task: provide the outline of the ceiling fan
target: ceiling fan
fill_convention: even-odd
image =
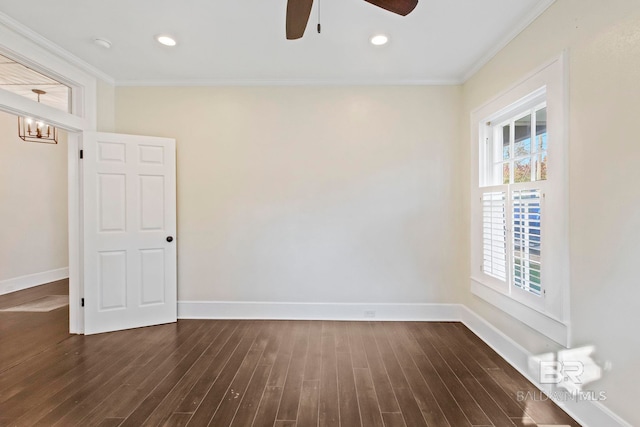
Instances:
[[[313,0],[288,0],[287,6],[286,25],[286,39],[292,40],[301,38],[304,34],[313,4]],[[419,0],[365,0],[367,2],[391,12],[403,16],[407,16],[416,6]]]

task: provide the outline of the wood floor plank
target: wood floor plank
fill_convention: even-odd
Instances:
[[[354,372],[355,382],[362,423],[363,427],[383,427],[383,421],[381,415],[380,408],[369,369],[365,368],[354,368]]]
[[[384,331],[384,326],[380,324],[370,324],[383,364],[387,372],[391,384],[394,389],[401,388],[409,388],[409,386],[393,349],[390,344]]]
[[[93,363],[100,363],[102,356],[110,347],[118,347],[118,341],[122,343],[127,341],[122,337],[118,337],[112,345],[106,340],[90,340],[83,349],[82,353],[74,351],[73,354],[64,354],[68,357],[61,358],[62,354],[52,355],[45,353],[37,356],[34,361],[46,367],[45,369],[36,369],[32,375],[25,375],[21,378],[17,376],[7,379],[5,387],[1,395],[0,404],[0,413],[9,414],[13,412],[14,416],[20,416],[30,407],[52,395],[69,383],[68,375],[75,371],[78,364],[89,365]],[[33,390],[32,384],[47,383],[49,387]],[[2,374],[8,377],[12,375],[13,369]],[[31,364],[24,364],[25,367]],[[23,371],[18,369],[14,370]]]
[[[456,427],[467,427],[472,426],[467,419],[462,410],[428,359],[423,355],[414,355],[414,360],[419,371],[432,392],[437,401],[440,408],[451,426]]]
[[[193,413],[201,403],[211,386],[218,377],[240,342],[249,330],[250,323],[245,321],[239,322],[238,326],[231,336],[212,360],[200,377],[179,404],[174,412],[181,413]]]
[[[109,363],[98,366],[100,372],[94,372],[94,370],[87,370],[82,377],[77,378],[63,389],[48,399],[46,404],[31,410],[24,416],[18,419],[23,422],[28,423],[39,417],[38,424],[43,425],[54,425],[62,418],[78,412],[73,411],[79,407],[86,407],[84,403],[88,399],[95,396],[94,392],[113,377],[124,371],[135,356],[134,351],[130,350],[125,356],[118,359],[114,358],[115,363]],[[125,417],[109,417],[104,419],[116,419]],[[49,409],[48,413],[45,409],[45,407]],[[106,352],[102,356],[107,356]]]
[[[369,368],[365,351],[362,339],[362,336],[359,332],[360,323],[352,322],[347,322],[347,331],[349,342],[350,351],[352,356],[352,362],[354,368]]]
[[[178,413],[174,413],[161,425],[164,427],[182,427],[186,426],[190,419],[193,414]]]
[[[131,377],[132,373],[141,367],[151,367],[154,363],[158,362],[171,351],[175,348],[177,334],[183,333],[188,337],[196,331],[197,323],[193,322],[179,326],[175,325],[164,325],[160,328],[154,328],[153,333],[161,333],[152,340],[148,339],[153,335],[145,332],[143,336],[136,337],[133,341],[139,343],[143,347],[130,346],[135,355],[133,359],[127,364],[123,364],[120,370],[109,372],[110,379],[88,388],[82,399],[77,396],[69,396],[55,411],[65,412],[58,409],[67,406],[66,412],[56,423],[60,425],[67,425],[75,420],[80,420],[88,416],[107,400],[116,390],[120,388],[125,380]]]
[[[336,345],[336,353],[344,353],[342,352],[350,353],[350,349],[349,338],[347,327],[347,322],[337,321],[339,322],[333,322],[334,326]]]
[[[414,333],[419,336],[418,341],[430,362],[462,410],[471,424],[478,426],[490,425],[491,423],[487,416],[479,405],[460,380],[455,374],[440,354],[432,341],[430,331],[429,333],[430,325],[421,324],[421,327],[414,326]]]
[[[226,321],[219,322],[220,332],[213,340],[209,346],[189,370],[184,375],[157,406],[142,425],[147,427],[161,425],[169,419],[177,410],[177,408],[211,362],[216,357],[238,327],[239,324]]]
[[[128,415],[121,427],[137,427],[141,426],[176,385],[185,375],[208,348],[211,344],[212,338],[215,340],[222,330],[223,326],[221,323],[210,323],[204,328],[204,333],[199,341],[151,391],[134,411]]]
[[[296,329],[292,338],[294,343],[290,362],[277,415],[276,420],[296,420],[297,416],[304,373],[308,346],[309,334],[309,324],[306,322],[299,325]]]
[[[282,327],[284,337],[280,345],[268,382],[268,387],[284,387],[284,386],[293,348],[294,340],[290,339],[294,331],[294,322],[286,322]]]
[[[164,347],[163,351],[157,354],[151,359],[140,361],[141,365],[133,365],[119,376],[119,386],[91,412],[83,420],[84,424],[91,425],[98,419],[106,417],[127,417],[148,394],[191,350],[204,336],[206,330],[205,325],[194,323],[196,329],[189,336],[178,339],[173,346]],[[110,383],[108,389],[112,388]],[[132,402],[137,402],[133,406]]]
[[[458,358],[472,374],[494,400],[510,418],[521,418],[526,406],[509,395],[501,385],[492,378],[479,362],[480,358],[478,352],[472,352],[468,351],[470,346],[466,343],[466,339],[463,335],[458,336],[456,332],[457,327],[453,324],[443,324],[436,330],[441,336],[444,335],[454,338],[448,340],[448,345]]]
[[[383,413],[382,415],[384,422],[384,427],[407,427],[403,417],[401,413]]]
[[[267,326],[268,336],[268,342],[258,365],[264,365],[273,366],[279,350],[284,333],[284,328],[281,326],[286,323],[283,321],[270,321]]]
[[[339,399],[340,421],[341,425],[357,426],[361,425],[360,411],[358,402],[351,356],[349,352],[337,352],[338,395]]]
[[[312,322],[309,326],[309,337],[307,357],[307,362],[305,366],[304,379],[306,381],[320,381],[321,359],[322,329],[322,322]]]
[[[253,427],[273,427],[276,417],[282,393],[282,387],[273,387],[267,385],[260,403],[253,423]]]
[[[394,389],[396,397],[402,413],[407,425],[414,427],[427,427],[425,419],[420,409],[410,388],[400,388]]]
[[[0,372],[13,368],[67,339],[71,338],[69,332],[69,310],[66,306],[49,312],[0,312],[0,339],[4,342],[11,342],[11,345],[0,345]],[[19,305],[30,302],[48,295],[68,295],[69,286],[67,278],[59,281],[0,296],[0,309]]]
[[[442,358],[462,383],[468,392],[472,395],[479,406],[495,427],[513,427],[513,424],[509,417],[492,398],[463,363],[459,360],[454,352],[449,347],[447,336],[439,333],[443,330],[437,325],[432,325],[432,327],[426,330],[436,349],[440,354]]]
[[[384,365],[371,329],[368,324],[356,325],[356,331],[361,335],[366,356],[381,412],[401,412],[393,391],[390,380]]]
[[[246,391],[239,407],[231,424],[232,427],[249,427],[252,425],[258,409],[259,404],[262,398],[270,372],[272,366],[266,365],[258,365],[256,369]]]
[[[127,345],[136,331],[124,331],[124,333],[97,347],[95,353],[91,353],[91,357],[84,360],[82,364],[84,369],[80,370],[75,369],[56,379],[48,382],[48,387],[35,390],[30,388],[24,391],[30,396],[28,400],[32,406],[28,411],[24,412],[16,421],[28,425],[37,421],[41,424],[53,425],[59,418],[64,416],[89,396],[96,387],[100,386],[114,375],[127,367],[136,356],[136,350]],[[11,405],[12,399],[4,403]],[[15,398],[20,398],[22,393],[15,396]],[[110,342],[112,348],[107,348]],[[110,417],[105,415],[101,419]]]
[[[374,334],[384,365],[389,377],[401,412],[408,425],[415,426],[427,426],[424,417],[407,381],[402,368],[396,356],[396,351],[406,355],[410,360],[404,362],[409,366],[413,361],[410,356],[403,348],[402,343],[398,343],[398,348],[394,350],[391,345],[385,333],[386,326],[379,324],[371,324],[374,329]]]
[[[336,353],[335,338],[335,334],[331,322],[322,322],[322,339],[321,362],[321,370],[319,396],[319,427],[330,427],[339,426],[339,412]]]
[[[301,393],[299,410],[297,418],[297,427],[317,427],[319,419],[319,380],[305,381],[303,383]]]
[[[434,425],[444,427],[450,426],[450,424],[446,418],[435,397],[417,368],[417,367],[413,368],[405,368],[404,371],[411,388],[412,392],[421,411],[428,425],[432,426]]]
[[[247,334],[243,337],[217,378],[213,383],[200,403],[188,424],[192,426],[199,426],[208,425],[216,412],[220,404],[229,391],[229,387],[250,351],[263,325],[258,326],[255,322],[247,322],[248,329]],[[259,354],[252,354],[256,359],[256,364],[261,354],[261,349]],[[249,370],[250,364],[243,366]]]
[[[97,426],[100,427],[117,427],[121,425],[121,424],[124,420],[124,418],[106,418]]]
[[[403,324],[386,322],[379,325],[391,346],[392,351],[394,352],[399,364],[401,368],[415,368],[415,364],[412,357],[409,349],[412,341],[403,336],[404,325]]]
[[[238,369],[224,397],[210,422],[211,425],[229,426],[232,422],[239,407],[260,360],[268,341],[268,330],[264,327],[256,338],[244,359]]]

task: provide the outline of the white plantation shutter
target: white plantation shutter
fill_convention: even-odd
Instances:
[[[541,249],[542,193],[540,189],[523,189],[512,191],[512,214],[513,264],[512,268],[513,280],[513,285],[536,296],[542,295],[541,270]]]
[[[507,207],[506,192],[502,191],[496,191],[492,192],[486,192],[482,194],[483,228],[483,262],[482,269],[484,273],[502,281],[506,281],[507,277],[506,256],[507,252],[506,247],[507,242],[506,219]]]

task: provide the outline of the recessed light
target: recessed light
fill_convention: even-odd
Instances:
[[[158,35],[157,37],[156,35],[156,40],[160,43],[166,46],[175,46],[177,43],[175,39],[167,35]]]
[[[388,36],[387,36],[383,34],[379,34],[372,37],[371,36],[370,42],[375,46],[381,46],[387,44],[388,40],[389,40]]]
[[[109,40],[102,38],[95,38],[93,41],[96,45],[106,49],[109,49],[112,45],[112,44]]]

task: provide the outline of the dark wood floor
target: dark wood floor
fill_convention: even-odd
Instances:
[[[42,313],[5,312],[0,312],[0,372],[5,370],[24,360],[28,359],[63,340],[69,338],[69,317],[68,306],[50,312]],[[48,295],[68,295],[68,280],[62,280],[53,283],[13,293],[0,296],[0,309],[6,308],[30,302]]]
[[[537,389],[465,327],[458,323],[415,323],[288,321],[220,321],[184,320],[173,324],[92,336],[70,336],[20,360],[8,368],[3,363],[0,375],[0,425],[15,426],[93,426],[268,426],[272,427],[315,426],[375,427],[418,426],[490,426],[579,425],[550,401],[517,401],[517,392]],[[2,348],[25,345],[25,340],[0,318]],[[37,324],[41,334],[58,328],[49,322]]]

